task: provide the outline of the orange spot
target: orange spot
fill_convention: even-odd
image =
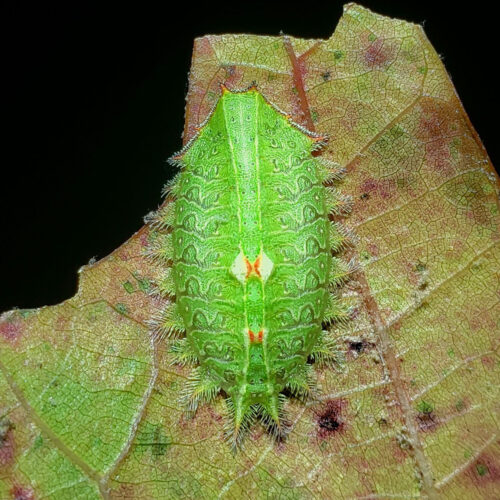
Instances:
[[[259,255],[256,259],[253,265],[253,268],[256,274],[260,277],[261,277],[260,268],[261,260],[261,256]]]
[[[247,278],[251,275],[253,266],[252,265],[246,257],[245,258],[245,263],[247,270],[247,272],[245,278]]]
[[[247,332],[251,343],[258,342],[262,342],[263,338],[263,329],[260,329],[257,335],[250,329],[248,329]]]
[[[259,255],[256,259],[253,264],[245,257],[244,260],[247,270],[245,278],[247,279],[253,274],[257,275],[260,279],[261,275],[260,270],[261,259],[261,256]]]

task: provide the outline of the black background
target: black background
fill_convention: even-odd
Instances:
[[[180,147],[193,38],[209,33],[243,32],[276,35],[280,32],[303,38],[329,38],[342,12],[342,2],[305,2],[292,8],[292,2],[206,2],[202,8],[190,2],[178,3],[177,14],[163,1],[161,7],[94,5],[83,2],[25,4],[17,1],[2,8],[3,44],[2,68],[4,88],[1,179],[0,312],[14,306],[31,307],[57,303],[75,294],[77,284],[77,269],[92,257],[104,258],[142,226],[142,216],[159,205],[162,184],[173,175],[165,160]],[[498,114],[497,96],[498,28],[495,17],[479,2],[471,2],[465,10],[456,3],[435,2],[363,1],[363,5],[379,13],[422,23],[433,46],[441,54],[470,118],[495,163],[500,155],[494,122]]]

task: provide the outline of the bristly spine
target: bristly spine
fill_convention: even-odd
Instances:
[[[238,449],[256,421],[260,420],[275,439],[284,439],[290,427],[285,411],[286,397],[283,391],[304,401],[317,398],[318,389],[311,363],[329,366],[337,364],[339,358],[334,339],[323,326],[333,323],[341,324],[349,320],[350,310],[343,305],[338,288],[348,280],[357,265],[333,255],[347,245],[355,243],[355,237],[346,227],[329,219],[350,212],[353,201],[331,185],[344,175],[343,169],[312,153],[325,146],[326,138],[302,128],[265,99],[255,86],[241,91],[230,91],[222,85],[220,99],[196,135],[170,162],[181,169],[165,187],[166,203],[146,220],[152,229],[148,257],[163,270],[154,287],[155,293],[166,299],[165,306],[151,322],[153,331],[159,340],[170,339],[171,363],[194,367],[179,399],[188,414],[193,415],[201,403],[211,401],[221,392],[225,395],[227,412],[225,435],[233,448]]]

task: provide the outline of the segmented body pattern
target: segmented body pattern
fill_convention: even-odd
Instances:
[[[285,434],[286,424],[283,409],[285,388],[298,397],[308,397],[314,389],[310,360],[325,362],[333,359],[332,342],[322,328],[323,322],[346,317],[332,290],[349,272],[332,253],[344,240],[337,227],[327,216],[343,202],[335,190],[324,185],[333,175],[312,156],[324,139],[292,123],[290,119],[265,100],[255,86],[238,93],[222,87],[222,94],[214,110],[195,138],[173,159],[182,169],[166,190],[175,200],[156,214],[156,225],[168,230],[152,252],[171,264],[158,286],[161,294],[176,298],[162,314],[155,328],[160,334],[186,334],[174,342],[171,348],[176,362],[196,365],[181,398],[188,411],[194,412],[200,401],[212,400],[221,390],[227,396],[228,434],[236,446],[258,415],[276,436]]]

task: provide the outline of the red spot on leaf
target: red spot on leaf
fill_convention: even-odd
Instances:
[[[448,143],[444,140],[435,140],[437,141],[430,142],[426,144],[426,159],[429,166],[435,170],[443,174],[449,174],[453,173],[454,169],[450,159],[450,153]]]
[[[403,464],[412,456],[406,450],[402,448],[400,444],[393,440],[391,449],[392,455],[392,457],[395,459],[398,464]]]
[[[431,414],[430,415],[424,414],[417,417],[419,429],[423,432],[430,432],[436,430],[437,427],[440,422]]]
[[[416,132],[419,139],[425,142],[441,138],[449,137],[452,131],[452,116],[456,115],[453,108],[446,104],[433,99],[424,99],[420,101],[419,110],[420,108],[419,126]]]
[[[119,256],[122,261],[128,261],[130,257],[128,252],[127,251],[123,251],[119,253]],[[143,246],[145,246],[144,244]]]
[[[377,180],[373,178],[368,178],[370,179],[365,180],[360,189],[362,193],[367,194],[371,196],[378,196],[383,199],[387,199],[397,192],[395,179],[389,179]]]
[[[399,332],[401,328],[402,324],[401,325],[401,320],[398,320],[392,324],[391,328],[394,330]]]
[[[500,480],[500,465],[497,458],[492,456],[484,452],[466,469],[465,475],[475,484],[479,486],[489,483],[498,483]]]
[[[19,338],[23,332],[23,324],[21,320],[16,318],[12,320],[8,320],[0,324],[0,334],[3,338],[12,343],[16,342]]]
[[[195,40],[195,47],[194,52],[199,56],[212,56],[214,52],[211,44],[209,40],[209,37],[203,37]]]
[[[343,103],[343,110],[344,114],[340,122],[348,132],[352,132],[357,126],[359,122],[360,118],[360,111],[358,107],[349,101],[347,104]]]
[[[13,500],[35,500],[34,491],[29,488],[17,485],[15,485],[10,491],[11,496]]]
[[[222,68],[224,72],[221,76],[223,75],[224,82],[227,87],[232,88],[238,88],[243,77],[243,73],[240,68],[234,65],[223,65]]]
[[[393,56],[393,51],[384,43],[384,39],[378,38],[370,44],[364,53],[364,59],[365,63],[370,69],[374,69],[383,67]]]
[[[361,160],[360,156],[356,156],[354,159],[347,164],[346,168],[349,173],[353,173],[356,172],[362,163],[362,158]]]
[[[369,253],[373,256],[378,257],[380,252],[378,246],[373,243],[369,243],[367,246],[367,249]]]
[[[222,415],[216,412],[215,411],[215,410],[208,405],[207,404],[207,409],[213,421],[217,421],[218,422],[222,421],[223,418]]]
[[[479,307],[474,307],[468,313],[464,319],[468,322],[470,326],[472,331],[476,332],[480,330],[483,330],[487,332],[495,331],[498,319],[495,314],[495,313],[488,310],[486,311]],[[482,364],[485,364],[484,360]]]
[[[375,179],[372,178],[366,179],[361,187],[361,191],[365,192],[366,193],[370,193],[376,190],[377,185]]]
[[[116,490],[112,490],[112,495],[110,495],[114,498],[124,498],[122,499],[131,498],[135,498],[137,495],[136,489],[135,491],[136,486],[135,485],[127,484],[119,484],[118,488]]]
[[[423,99],[420,103],[420,110],[419,125],[416,131],[416,138],[425,143],[426,153],[426,163],[432,168],[441,173],[451,173],[455,170],[451,160],[450,145],[454,136],[460,135],[460,129],[459,125],[456,121],[456,114],[451,106],[445,103],[439,103],[435,100],[429,99]]]
[[[434,431],[438,427],[441,422],[439,418],[438,418],[433,410],[429,406],[429,409],[424,411],[419,411],[416,417],[416,419],[419,429],[423,432],[429,432]],[[416,365],[414,368],[417,369]]]
[[[494,368],[495,364],[495,362],[493,358],[489,356],[483,356],[481,359],[482,364],[487,368],[492,369],[490,368]]]

